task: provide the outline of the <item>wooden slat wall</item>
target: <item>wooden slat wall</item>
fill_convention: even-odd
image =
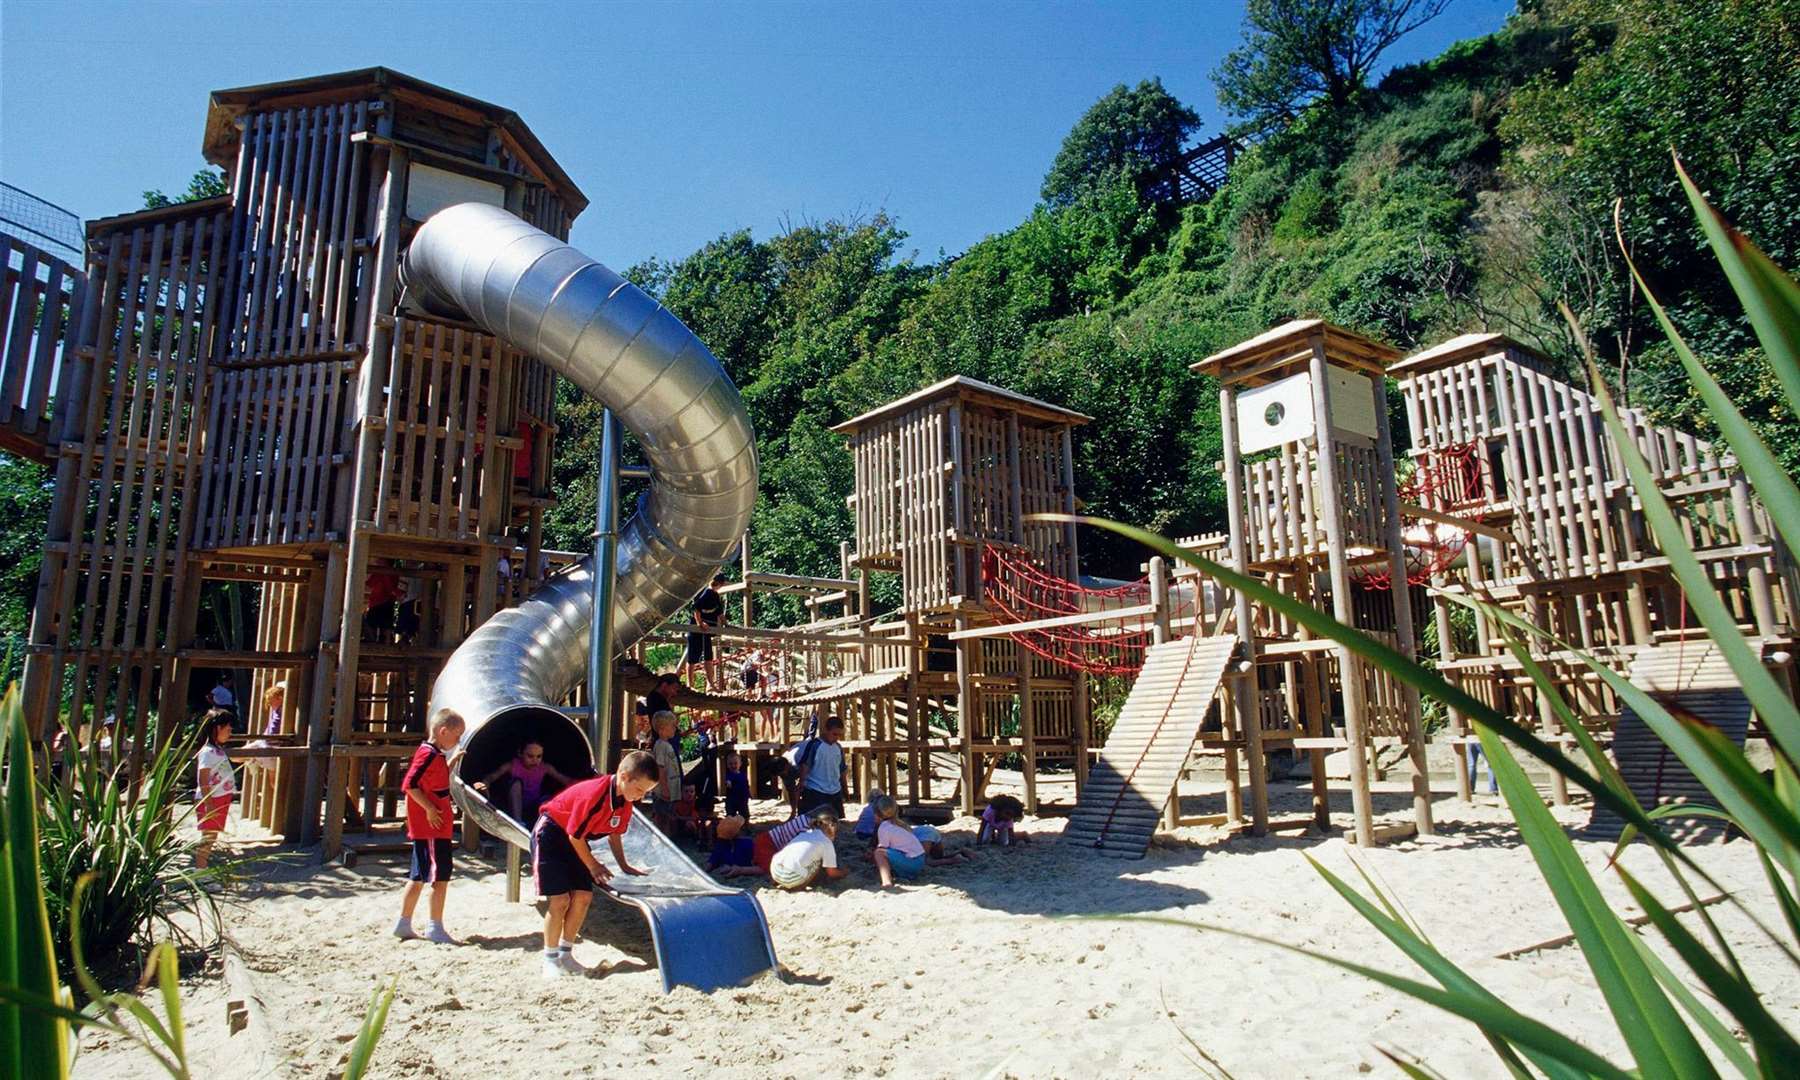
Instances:
[[[145,713],[174,659],[166,647],[187,571],[185,556],[193,533],[207,391],[230,226],[229,212],[210,209],[117,228],[91,236],[90,299],[74,364],[68,365],[69,408],[62,413],[61,460],[32,640],[49,653],[47,702],[58,702],[67,688],[70,715],[93,720],[113,712],[141,749]]]
[[[205,512],[194,544],[200,550],[327,541],[341,519],[341,504],[349,499],[348,478],[341,466],[350,449],[345,415],[354,405],[355,363],[338,359],[286,364],[220,368],[215,374],[212,402],[207,421],[208,451],[201,493]]]
[[[234,271],[226,348],[230,360],[247,361],[355,353],[367,321],[360,288],[367,277],[371,212],[369,198],[379,179],[370,177],[369,144],[352,137],[371,128],[375,102],[357,102],[255,113],[247,117],[232,182],[233,216],[231,253]]]
[[[86,278],[79,268],[12,236],[0,235],[0,447],[35,457],[45,453],[50,441],[52,397],[64,394],[63,377],[67,371],[67,343],[79,326]]]
[[[523,355],[502,345],[494,338],[454,324],[419,318],[398,319],[389,381],[381,400],[381,460],[378,492],[372,517],[377,531],[432,539],[472,540],[496,530],[507,520],[513,455],[518,449],[515,384]]]

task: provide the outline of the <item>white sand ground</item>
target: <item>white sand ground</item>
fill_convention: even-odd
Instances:
[[[1027,822],[1032,843],[882,894],[855,841],[840,842],[851,877],[798,895],[759,885],[783,971],[736,991],[661,993],[647,929],[633,911],[597,898],[576,954],[591,976],[548,984],[538,978],[538,907],[504,902],[500,865],[464,858],[450,892],[448,921],[459,948],[389,938],[404,864],[365,858],[354,870],[314,864],[304,853],[263,865],[229,900],[227,928],[244,952],[268,1017],[237,1036],[226,1036],[227,985],[215,965],[183,986],[199,1076],[327,1076],[339,1070],[376,982],[397,971],[402,980],[373,1073],[384,1077],[525,1077],[704,1074],[713,1077],[1056,1077],[1205,1075],[1189,1039],[1236,1078],[1400,1075],[1375,1048],[1414,1053],[1449,1078],[1503,1076],[1472,1026],[1312,959],[1224,934],[1099,916],[1154,915],[1250,932],[1413,976],[1418,972],[1326,886],[1303,855],[1349,876],[1354,856],[1398,897],[1444,951],[1508,1001],[1626,1064],[1593,981],[1573,946],[1501,961],[1495,954],[1567,932],[1503,809],[1438,798],[1439,835],[1357,853],[1337,834],[1231,838],[1218,829],[1190,828],[1161,838],[1142,862],[1118,862],[1055,843],[1061,819]],[[1800,979],[1740,913],[1712,908],[1786,1024],[1800,1028]],[[1700,849],[1701,860],[1771,925],[1776,924],[1752,850],[1737,843]],[[76,1074],[98,1078],[154,1075],[115,1039],[87,1037]],[[1668,898],[1676,891],[1641,844],[1624,861]],[[1404,783],[1386,783],[1376,797],[1386,819],[1410,817]],[[1218,786],[1183,787],[1189,814],[1220,808]],[[1286,783],[1274,789],[1277,814],[1304,812],[1306,790]],[[1608,848],[1584,841],[1582,857],[1598,871]],[[1615,879],[1600,877],[1621,911],[1634,911]],[[972,841],[972,820],[950,827],[953,842]],[[1584,806],[1561,812],[1571,825],[1586,820]]]

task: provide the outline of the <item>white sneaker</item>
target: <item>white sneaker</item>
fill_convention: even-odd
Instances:
[[[571,974],[560,964],[560,958],[552,958],[547,956],[542,958],[541,977],[546,980],[554,980],[564,978]]]
[[[423,936],[428,941],[439,944],[454,945],[459,943],[450,936],[442,924],[433,922],[427,924],[426,931]]]
[[[587,974],[587,969],[577,961],[569,951],[561,952],[556,961],[561,970],[572,975],[583,975]]]
[[[402,940],[417,939],[418,935],[414,930],[410,919],[402,918],[396,922],[392,932],[394,936]]]

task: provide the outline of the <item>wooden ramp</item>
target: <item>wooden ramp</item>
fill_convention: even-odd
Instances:
[[[1642,650],[1633,660],[1630,676],[1634,684],[1650,692],[1679,719],[1684,712],[1716,729],[1741,746],[1745,739],[1750,713],[1749,704],[1727,662],[1709,642],[1691,642],[1683,646],[1671,645]],[[1619,718],[1612,744],[1613,758],[1628,787],[1647,810],[1664,803],[1680,801],[1716,807],[1713,796],[1639,716],[1627,707]],[[1673,838],[1692,843],[1721,839],[1723,825],[1712,818],[1667,821],[1666,830]],[[1596,807],[1585,836],[1596,839],[1618,839],[1625,822],[1604,807]]]
[[[1238,644],[1235,634],[1197,639],[1185,638],[1153,646],[1082,792],[1063,837],[1063,843],[1093,848],[1110,857],[1142,858],[1199,732]]]

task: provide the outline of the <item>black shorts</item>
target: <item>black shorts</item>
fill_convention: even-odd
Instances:
[[[454,843],[449,839],[412,839],[411,867],[408,876],[410,881],[436,883],[449,881],[453,874],[452,852]]]
[[[686,663],[699,663],[710,662],[714,656],[713,639],[712,635],[698,632],[690,632],[687,637]]]
[[[836,793],[825,793],[809,788],[800,791],[799,803],[797,813],[803,815],[821,807],[832,809],[840,823],[845,818],[844,797],[841,791]]]
[[[532,833],[531,860],[534,881],[539,897],[560,895],[578,891],[591,891],[595,885],[594,879],[575,851],[572,840],[560,826],[546,817],[540,816]]]

